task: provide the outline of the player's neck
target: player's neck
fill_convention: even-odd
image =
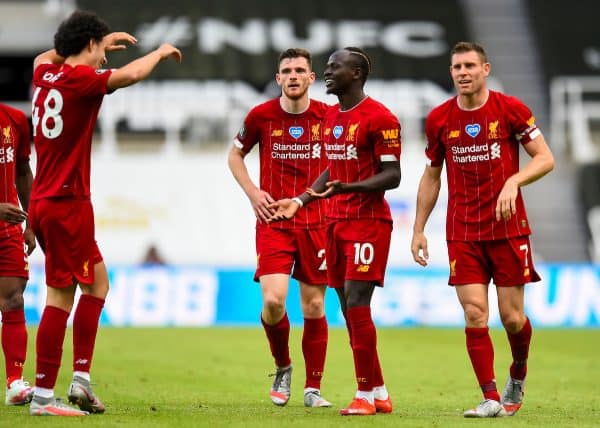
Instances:
[[[81,53],[79,54],[70,56],[65,59],[64,64],[66,64],[72,67],[74,67],[78,65],[89,65],[89,61],[87,55]]]
[[[289,98],[285,96],[280,96],[280,105],[283,110],[288,113],[293,114],[300,114],[305,112],[309,108],[310,104],[310,100],[308,96],[304,96],[300,98],[295,100]]]
[[[458,95],[457,101],[459,108],[463,110],[476,110],[482,107],[487,101],[489,97],[489,91],[486,87],[485,89],[473,94],[467,95]]]
[[[359,91],[346,93],[344,94],[339,94],[338,96],[340,111],[347,111],[352,109],[362,102],[368,96],[361,90]]]

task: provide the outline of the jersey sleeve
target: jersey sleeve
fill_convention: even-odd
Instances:
[[[373,124],[371,130],[371,135],[374,141],[374,146],[376,158],[380,162],[387,162],[400,161],[401,149],[401,143],[400,124],[397,118],[391,112],[387,111],[379,114],[373,119]]]
[[[43,76],[46,71],[54,65],[48,63],[44,63],[39,65],[33,70],[32,83],[37,86],[42,79]]]
[[[73,77],[75,78],[70,82],[74,85],[74,89],[81,95],[92,96],[104,95],[108,93],[107,83],[109,78],[112,73],[112,69],[95,69],[91,66],[76,66]]]
[[[525,144],[531,141],[542,133],[535,123],[535,118],[529,108],[516,97],[507,97],[507,106],[506,111],[508,116],[508,120],[511,128],[511,134],[513,134],[516,140],[523,144]]]
[[[246,153],[250,152],[253,146],[259,142],[260,134],[259,121],[255,109],[253,109],[247,115],[242,126],[234,139],[234,145]]]
[[[445,150],[441,138],[441,132],[442,132],[437,116],[434,111],[427,116],[425,124],[425,132],[427,141],[427,145],[425,150],[425,154],[428,160],[428,164],[433,167],[439,167],[443,165],[445,154]]]

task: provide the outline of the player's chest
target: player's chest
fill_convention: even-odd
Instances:
[[[512,134],[509,123],[505,119],[504,115],[496,114],[486,114],[472,115],[460,114],[458,115],[450,115],[443,130],[442,140],[447,148],[458,146],[470,146],[474,144],[502,144],[510,139]]]
[[[325,120],[323,134],[325,144],[330,146],[345,147],[354,147],[362,149],[370,145],[369,137],[369,126],[368,121],[363,120],[341,119],[333,119]]]
[[[496,165],[501,165],[504,160],[510,160],[513,156],[513,140],[509,123],[505,119],[503,115],[497,115],[493,114],[468,116],[463,114],[450,118],[444,131],[443,139],[448,160],[461,169],[478,169],[480,164],[489,164],[492,169]]]
[[[323,137],[322,120],[315,120],[308,119],[304,120],[292,121],[287,122],[283,121],[268,121],[263,124],[261,131],[261,140],[267,146],[271,146],[279,144],[305,144],[322,143]]]

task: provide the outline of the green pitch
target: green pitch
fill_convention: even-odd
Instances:
[[[457,329],[379,329],[378,340],[384,376],[394,404],[394,414],[369,417],[340,417],[337,410],[349,403],[355,391],[352,360],[345,330],[331,330],[322,394],[335,405],[329,409],[307,409],[303,407],[302,395],[304,372],[300,345],[301,329],[296,327],[292,331],[291,344],[294,366],[292,398],[286,407],[280,408],[271,404],[268,394],[273,368],[263,331],[257,328],[163,329],[130,329],[102,328],[99,333],[92,375],[96,391],[107,406],[107,413],[83,418],[29,417],[26,407],[0,407],[0,427],[64,427],[75,426],[98,427],[326,427],[331,426],[422,427],[500,426],[507,427],[596,427],[600,425],[600,401],[598,397],[600,341],[600,330],[534,330],[524,408],[514,417],[482,421],[463,419],[462,411],[479,403],[480,395],[465,351],[463,330]],[[499,387],[503,387],[509,364],[508,344],[503,331],[495,330],[492,337],[496,346],[496,369]],[[58,396],[65,396],[71,373],[71,337],[68,333],[65,343],[64,359],[56,390]],[[26,377],[33,381],[35,331],[31,331]]]

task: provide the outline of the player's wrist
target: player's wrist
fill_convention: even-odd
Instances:
[[[292,202],[294,202],[299,205],[300,208],[303,207],[304,203],[300,198],[301,197],[294,197],[293,199],[292,197]]]

